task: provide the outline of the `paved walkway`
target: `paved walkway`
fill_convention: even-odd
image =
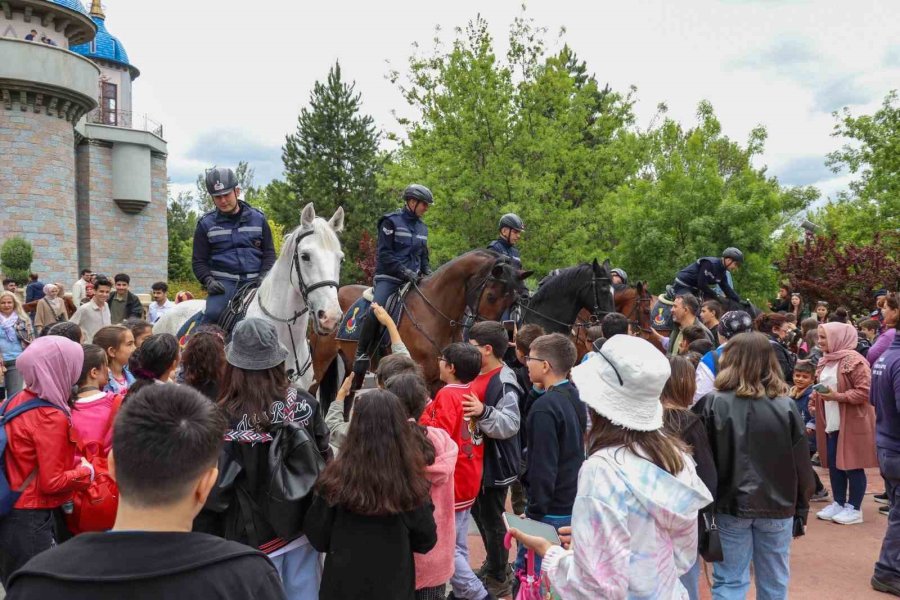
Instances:
[[[806,536],[794,541],[791,551],[791,578],[789,600],[857,600],[876,599],[887,600],[893,596],[872,591],[869,582],[880,548],[887,521],[886,517],[878,513],[878,505],[872,499],[872,495],[881,492],[882,481],[877,469],[869,469],[868,474],[868,490],[863,504],[864,524],[844,526],[816,519],[814,513],[828,505],[823,503],[813,503]],[[474,527],[470,532],[471,562],[475,568],[480,566],[484,557],[483,545]],[[827,470],[817,469],[825,485],[829,486]],[[700,594],[704,600],[712,598],[707,585]],[[707,571],[710,582],[712,577],[712,569],[709,565]],[[748,598],[755,598],[755,592],[752,586]]]

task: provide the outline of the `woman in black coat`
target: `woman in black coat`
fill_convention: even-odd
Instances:
[[[759,332],[767,336],[773,349],[782,372],[782,379],[789,385],[793,385],[793,369],[798,357],[785,345],[785,340],[792,329],[785,316],[779,313],[763,313],[756,318],[755,325]]]

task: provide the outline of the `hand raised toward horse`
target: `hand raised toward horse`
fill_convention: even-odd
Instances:
[[[370,305],[373,313],[381,325],[386,326],[392,321],[390,314],[382,306],[375,302]]]

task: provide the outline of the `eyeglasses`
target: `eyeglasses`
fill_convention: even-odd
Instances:
[[[620,386],[624,386],[624,382],[615,365],[611,360],[602,353],[602,351],[598,350],[597,353],[606,360],[609,365],[611,366],[615,373],[619,382]]]
[[[545,359],[540,358],[526,355],[524,358],[525,358],[526,365],[528,361],[536,361],[543,362],[547,363],[548,366],[552,367],[551,363]]]
[[[442,356],[438,356],[437,359],[440,362],[445,362],[445,363],[449,362],[445,357],[441,355]]]

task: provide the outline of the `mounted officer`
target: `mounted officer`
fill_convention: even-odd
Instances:
[[[733,289],[729,280],[728,273],[736,271],[742,264],[744,260],[743,254],[738,248],[730,247],[723,251],[721,258],[715,257],[703,257],[679,271],[671,288],[672,297],[687,293],[693,294],[702,300],[714,300],[719,297],[713,286],[718,286],[724,296],[738,303],[744,302]]]
[[[611,278],[612,285],[616,287],[621,286],[626,286],[628,283],[628,277],[626,272],[621,268],[614,268],[610,270],[612,280]]]
[[[384,306],[390,297],[406,282],[416,282],[431,273],[427,243],[429,230],[421,218],[434,203],[433,195],[427,187],[419,184],[411,184],[402,193],[403,208],[386,214],[378,221],[378,237],[376,249],[376,267],[374,279],[374,302]],[[374,314],[370,311],[361,328],[353,370],[359,379],[368,369],[372,353],[381,329]]]
[[[515,247],[525,229],[524,223],[520,217],[513,213],[507,213],[501,217],[498,228],[500,236],[489,244],[488,248],[508,257],[517,269],[521,269],[522,265],[519,250]]]
[[[218,323],[220,316],[237,290],[250,283],[259,283],[276,261],[274,241],[270,228],[263,213],[239,199],[240,189],[236,176],[230,168],[211,168],[206,173],[205,182],[207,191],[212,197],[216,208],[206,213],[199,219],[195,231],[193,245],[192,268],[196,277],[206,288],[209,295],[203,319],[203,323]]]

